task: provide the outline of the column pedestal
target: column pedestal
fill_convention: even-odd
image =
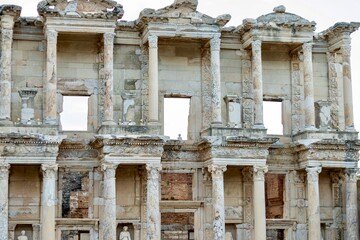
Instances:
[[[253,188],[254,210],[254,239],[259,240],[266,240],[266,207],[265,198],[265,174],[266,174],[268,170],[267,166],[254,166],[253,180],[254,182]]]
[[[157,240],[161,239],[161,220],[159,204],[160,202],[160,196],[159,177],[161,169],[162,169],[161,164],[146,164],[147,174],[147,200],[146,204],[147,212],[147,227],[146,240]]]
[[[321,171],[321,167],[320,167],[314,166],[316,167],[308,167],[306,168],[307,174],[307,179],[308,213],[308,239],[311,240],[317,240],[321,239],[320,210],[319,184],[319,174]]]
[[[41,168],[43,175],[42,191],[41,202],[41,225],[42,223],[41,232],[41,239],[52,240],[56,240],[55,227],[55,218],[56,196],[56,176],[58,168],[58,164],[50,164],[52,165],[42,164]]]
[[[104,163],[101,165],[103,173],[104,171],[103,189],[104,206],[103,211],[102,221],[100,224],[102,234],[102,238],[108,240],[116,240],[116,226],[117,228],[116,219],[116,178],[115,180],[117,166],[113,164],[109,163]]]
[[[208,168],[212,175],[212,200],[214,217],[213,222],[213,237],[214,235],[213,239],[216,240],[224,240],[225,238],[225,220],[224,197],[224,184],[223,173],[227,170],[226,166],[222,165],[210,165]]]

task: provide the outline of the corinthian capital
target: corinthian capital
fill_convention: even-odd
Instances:
[[[305,54],[305,52],[312,52],[312,50],[313,44],[311,43],[304,43],[302,47]]]
[[[317,182],[319,181],[318,179],[320,171],[321,173],[322,168],[319,166],[310,166],[306,168],[308,182]]]
[[[262,42],[261,40],[254,40],[252,43],[252,49],[255,51],[260,51],[261,50]]]
[[[221,177],[222,179],[223,175],[223,174],[227,169],[226,165],[222,165],[212,164],[208,166],[208,170],[212,175],[213,178]]]
[[[151,48],[157,48],[158,46],[158,36],[154,35],[150,35],[148,38],[149,46]]]
[[[4,163],[0,163],[0,180],[4,180],[8,179],[9,172],[10,166],[10,164]]]
[[[266,166],[259,166],[255,165],[253,171],[254,176],[254,180],[264,181],[265,177],[265,175],[268,171],[268,167]]]
[[[162,168],[161,164],[147,164],[146,167],[147,172],[148,180],[154,180],[159,178],[160,170],[161,172]]]
[[[41,168],[43,175],[44,178],[56,178],[56,174],[58,169],[58,164],[43,164],[42,163]]]
[[[57,42],[58,32],[54,30],[48,30],[46,33],[48,43],[49,42],[57,43],[55,42]]]
[[[104,33],[104,44],[107,45],[113,45],[114,41],[115,34],[110,32],[108,33]]]
[[[356,183],[357,181],[357,175],[358,169],[356,168],[352,168],[350,169],[346,169],[345,172],[345,176],[346,182],[352,183]]]
[[[105,179],[110,178],[115,178],[116,174],[117,165],[112,163],[102,163],[101,165],[101,169],[104,173],[104,177]]]
[[[221,41],[221,39],[217,36],[213,37],[210,41],[210,43],[211,51],[220,51]]]

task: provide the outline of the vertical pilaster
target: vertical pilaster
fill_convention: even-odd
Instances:
[[[114,40],[115,34],[113,33],[105,33],[104,36],[104,67],[102,75],[103,80],[105,85],[104,108],[104,117],[102,125],[115,125],[114,119],[113,106],[113,58]]]
[[[345,239],[358,240],[359,238],[358,212],[357,203],[357,169],[346,169],[345,171],[346,187],[346,234]]]
[[[141,240],[141,223],[133,223],[134,231],[134,240]]]
[[[41,168],[43,175],[42,189],[41,204],[41,225],[42,223],[41,232],[41,239],[52,240],[56,239],[55,230],[55,226],[56,192],[56,177],[58,168],[58,164],[41,164]]]
[[[225,220],[224,197],[224,181],[223,174],[227,169],[225,165],[218,165],[212,164],[208,168],[212,175],[212,201],[214,218],[213,219],[213,232],[214,240],[225,240]]]
[[[103,185],[103,196],[104,200],[103,215],[102,220],[100,224],[100,229],[102,233],[102,238],[108,240],[116,240],[116,177],[115,179],[117,166],[111,163],[102,163],[101,167],[104,174]]]
[[[321,172],[322,168],[317,166],[310,166],[306,168],[307,176],[307,185],[308,207],[308,239],[311,240],[317,240],[321,239],[321,235],[320,214],[320,207],[319,184],[319,173]]]
[[[152,122],[158,122],[158,103],[159,99],[158,94],[158,37],[154,35],[150,35],[148,38],[149,46],[149,121]]]
[[[147,200],[146,204],[147,212],[147,229],[146,240],[156,240],[160,239],[161,233],[161,220],[159,204],[160,202],[160,192],[159,179],[161,168],[162,170],[161,164],[146,164],[147,174]]]
[[[254,166],[253,180],[254,182],[253,189],[254,213],[254,239],[259,240],[266,240],[266,209],[265,204],[266,206],[265,199],[265,174],[266,174],[268,170],[267,166]]]
[[[54,30],[47,30],[46,34],[47,44],[46,70],[46,74],[44,86],[44,123],[50,125],[58,125],[57,112],[57,42],[58,32]]]
[[[220,125],[222,124],[221,111],[221,87],[220,66],[220,48],[221,40],[219,37],[215,36],[210,41],[211,56],[211,60],[212,94],[212,120],[211,124]]]
[[[32,224],[33,232],[33,238],[31,239],[36,240],[40,240],[40,231],[41,227],[40,229],[40,224]]]
[[[9,173],[10,165],[5,163],[1,163],[0,166],[0,240],[8,240],[8,199]]]
[[[314,130],[315,128],[315,116],[314,95],[313,74],[312,50],[312,43],[305,43],[303,44],[304,62],[304,91],[305,113],[305,129],[310,130]]]
[[[345,128],[347,130],[354,130],[354,119],[353,108],[352,87],[351,71],[350,56],[351,48],[350,43],[348,43],[341,47],[342,58],[343,68],[343,86],[344,106]]]
[[[261,49],[262,43],[260,40],[256,40],[252,42],[252,73],[254,88],[254,104],[255,112],[254,127],[259,128],[264,128],[263,119],[263,95],[262,64],[262,51]]]
[[[1,18],[1,43],[0,72],[0,123],[7,124],[11,124],[11,79],[12,81],[11,72],[12,50],[13,35],[14,16],[7,15],[3,15]]]

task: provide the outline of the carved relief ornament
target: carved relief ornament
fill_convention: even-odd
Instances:
[[[151,48],[157,48],[158,46],[158,36],[154,35],[150,35],[148,38],[149,46]]]
[[[263,181],[264,181],[265,177],[265,175],[268,171],[268,167],[266,166],[254,166],[253,170],[254,174],[254,180]]]
[[[352,183],[356,183],[357,181],[357,175],[358,169],[354,168],[350,168],[352,169],[347,169],[345,170],[345,174],[346,182]]]
[[[0,180],[7,180],[9,175],[10,164],[4,163],[0,163]]]
[[[208,171],[211,172],[212,176],[212,178],[222,178],[223,176],[223,174],[227,169],[226,165],[219,165],[213,164],[208,167]]]
[[[148,164],[147,163],[146,168],[148,175],[148,180],[154,180],[159,178],[160,170],[161,172],[162,168],[161,164]]]
[[[1,31],[2,37],[2,41],[11,41],[13,37],[13,30],[8,29],[4,29],[4,27]]]
[[[108,179],[109,178],[115,178],[116,173],[117,165],[112,163],[102,163],[101,165],[101,169],[104,173],[104,178]]]
[[[104,45],[113,45],[115,36],[117,34],[113,33],[109,32],[110,33],[104,33]]]

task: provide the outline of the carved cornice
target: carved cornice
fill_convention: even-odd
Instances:
[[[352,22],[348,23],[344,22],[339,22],[335,24],[335,25],[320,33],[320,35],[326,39],[330,40],[330,39],[342,36],[348,37],[347,36],[350,34],[358,30],[360,26],[360,23],[358,22]]]

